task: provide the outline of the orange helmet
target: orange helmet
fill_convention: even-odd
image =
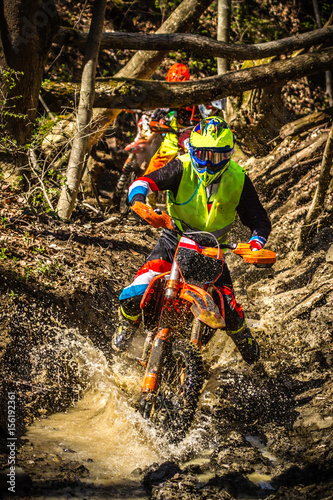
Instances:
[[[166,81],[169,82],[177,82],[189,80],[190,76],[187,66],[183,64],[179,63],[176,63],[170,67],[167,73],[166,77]]]

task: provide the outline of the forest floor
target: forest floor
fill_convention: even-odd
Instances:
[[[267,247],[277,252],[277,263],[270,269],[254,269],[233,255],[227,257],[233,278],[237,300],[242,303],[248,322],[261,347],[261,360],[251,367],[245,364],[224,334],[220,334],[216,349],[207,354],[210,365],[210,377],[204,391],[197,418],[197,427],[209,419],[209,424],[198,438],[212,452],[204,463],[184,466],[182,460],[173,458],[138,470],[136,478],[143,488],[134,497],[193,499],[265,498],[270,500],[285,499],[333,499],[333,449],[332,384],[333,228],[323,222],[314,236],[310,250],[304,253],[295,251],[296,241],[318,177],[318,167],[300,174],[294,169],[284,182],[265,190],[261,183],[265,162],[258,158],[247,161],[247,169],[272,220],[273,228]],[[102,352],[111,368],[115,358],[110,346],[110,339],[117,324],[118,295],[148,255],[158,237],[158,230],[141,226],[128,216],[115,216],[112,224],[106,224],[87,208],[78,207],[70,224],[43,215],[30,214],[19,193],[4,184],[1,194],[0,294],[1,298],[0,329],[1,412],[1,491],[5,498],[130,498],[119,489],[97,486],[89,481],[89,464],[67,455],[56,455],[33,445],[24,432],[32,422],[72,407],[85,393],[90,384],[89,369],[79,361],[78,348],[69,332],[75,332]],[[8,492],[8,413],[10,394],[15,394],[15,447],[16,493]],[[247,241],[249,234],[236,222],[230,240]],[[254,474],[267,480],[253,481]]]

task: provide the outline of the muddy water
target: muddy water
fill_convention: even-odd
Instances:
[[[157,433],[155,428],[141,417],[135,408],[143,373],[143,369],[138,363],[120,356],[108,359],[86,339],[73,330],[69,331],[59,329],[52,348],[56,351],[71,350],[79,367],[79,378],[88,380],[87,389],[84,395],[72,408],[35,421],[27,430],[26,436],[32,444],[36,455],[46,453],[50,461],[60,459],[84,465],[88,472],[80,479],[82,484],[111,488],[111,491],[121,491],[121,498],[128,500],[139,497],[146,498],[146,494],[140,481],[143,477],[135,473],[155,463],[160,464],[167,460],[180,459],[185,466],[189,464],[188,460],[194,458],[195,463],[207,463],[212,450],[200,446],[200,438],[210,426],[209,420],[193,427],[184,441],[176,446],[166,442]],[[143,340],[138,339],[138,343],[132,350],[133,355],[139,355]],[[211,474],[202,479],[209,480]]]
[[[133,401],[137,394],[142,374],[140,370],[133,368],[133,362],[120,360],[109,364],[104,355],[77,334],[74,343],[78,354],[77,360],[80,364],[85,377],[89,376],[88,389],[82,399],[66,412],[60,412],[34,422],[28,429],[26,435],[35,448],[52,455],[56,455],[82,463],[90,471],[87,481],[98,485],[126,479],[136,480],[131,473],[135,470],[163,460],[166,454],[165,449],[157,437],[156,433],[134,408]]]
[[[139,364],[125,358],[117,357],[109,360],[86,339],[72,331],[69,337],[66,332],[59,334],[59,348],[68,348],[77,353],[76,360],[81,368],[82,375],[88,379],[88,388],[83,397],[71,408],[65,412],[60,412],[39,420],[29,427],[26,435],[36,450],[41,450],[45,453],[83,464],[89,472],[82,481],[100,486],[125,484],[127,489],[122,498],[132,498],[145,496],[138,478],[133,472],[153,464],[176,458],[180,459],[184,467],[193,464],[208,465],[212,451],[202,439],[211,426],[209,415],[194,424],[184,441],[176,446],[166,442],[157,435],[155,428],[142,418],[135,408],[143,372]],[[202,395],[200,404],[203,406],[212,404],[217,383],[212,376]],[[210,352],[206,354],[213,367],[221,366],[221,346],[212,342]],[[207,481],[214,475],[205,466],[206,473],[199,480]],[[131,354],[138,354],[140,345]],[[231,363],[236,362],[231,354]],[[224,344],[224,349],[232,347]]]
[[[29,428],[27,436],[32,443],[38,446],[42,444],[44,449],[57,454],[73,453],[73,459],[85,462],[93,480],[98,481],[105,479],[124,477],[129,477],[136,468],[142,468],[152,463],[160,460],[160,456],[149,439],[145,438],[138,424],[138,417],[127,405],[125,400],[118,392],[116,387],[110,387],[101,391],[89,391],[85,396],[75,407],[67,412],[56,414],[44,420],[38,421]]]

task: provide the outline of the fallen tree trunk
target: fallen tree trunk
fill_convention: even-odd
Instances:
[[[292,79],[296,79],[301,76],[319,73],[330,67],[333,63],[333,47],[317,53],[305,54],[283,61],[277,61],[267,64],[232,72],[225,75],[210,77],[200,81],[190,81],[182,83],[175,83],[117,78],[113,78],[105,82],[100,82],[96,88],[94,107],[125,109],[153,109],[160,106],[169,107],[191,106],[199,103],[230,96],[234,96],[251,89],[268,87],[279,82],[286,82]],[[43,96],[50,102],[52,95],[59,105],[73,105],[75,94],[80,91],[78,85],[67,83],[57,83],[52,82],[43,84]]]
[[[331,179],[331,171],[333,160],[333,126],[332,124],[328,137],[320,170],[320,173],[317,188],[311,205],[300,232],[299,239],[297,245],[297,250],[302,250],[305,248],[314,226],[316,225],[319,216],[324,210],[324,203]]]
[[[333,41],[333,26],[286,38],[260,44],[233,44],[217,41],[207,37],[185,33],[171,34],[164,34],[160,32],[154,34],[111,32],[103,32],[101,43],[101,49],[127,49],[152,51],[157,50],[167,51],[176,50],[192,52],[206,56],[237,60],[255,60],[290,53],[300,49],[307,49],[313,46],[324,43],[326,46]],[[72,46],[84,49],[88,34],[72,28],[61,27],[53,39],[53,43]]]
[[[324,133],[316,140],[310,145],[301,150],[287,160],[274,170],[270,172],[269,176],[269,180],[267,182],[267,186],[272,182],[270,181],[276,182],[275,177],[279,176],[287,172],[290,172],[291,169],[296,168],[301,161],[307,158],[313,157],[314,153],[320,149],[326,141],[329,133]]]
[[[292,122],[285,125],[281,128],[280,133],[280,137],[283,139],[289,136],[293,135],[297,135],[305,131],[315,127],[329,122],[333,117],[333,106],[322,111],[312,113]]]

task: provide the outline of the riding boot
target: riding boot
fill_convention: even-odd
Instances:
[[[112,340],[112,346],[115,350],[120,351],[124,351],[136,333],[140,325],[141,319],[141,312],[137,315],[133,316],[127,315],[121,306],[118,311],[119,319],[118,329],[114,334]]]
[[[257,342],[252,335],[250,330],[247,326],[243,326],[240,331],[234,333],[232,332],[227,332],[235,344],[241,355],[244,361],[248,363],[248,364],[252,364],[259,360],[260,354],[259,346]]]

